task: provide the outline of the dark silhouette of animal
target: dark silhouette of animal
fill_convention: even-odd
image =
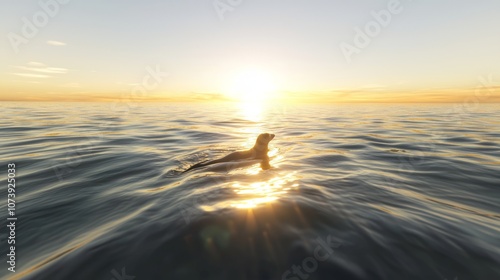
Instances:
[[[183,172],[189,171],[193,169],[210,165],[218,163],[228,162],[245,159],[262,159],[261,166],[264,169],[269,169],[270,167],[269,163],[268,150],[268,144],[275,136],[274,134],[264,133],[258,136],[256,140],[255,144],[251,149],[244,151],[237,151],[230,154],[224,157],[214,160],[201,162],[194,165]]]

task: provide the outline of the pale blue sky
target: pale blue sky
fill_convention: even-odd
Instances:
[[[32,21],[33,14],[43,10],[37,1],[3,0],[0,6],[0,30],[5,39],[0,42],[0,89],[4,97],[10,94],[30,94],[34,91],[51,94],[63,92],[82,95],[126,91],[134,84],[140,83],[146,72],[146,67],[158,65],[171,75],[154,91],[161,94],[222,93],[235,74],[250,68],[260,70],[271,76],[278,90],[285,92],[327,92],[332,90],[386,87],[390,89],[415,89],[475,87],[479,76],[493,75],[500,81],[500,0],[466,1],[462,0],[420,1],[400,0],[402,12],[392,15],[391,22],[372,39],[370,44],[351,57],[352,61],[348,63],[339,46],[343,42],[353,45],[356,27],[362,28],[373,19],[371,12],[386,9],[390,1],[378,0],[308,0],[244,0],[231,11],[225,13],[223,21],[219,18],[212,0],[190,0],[174,1],[146,0],[142,1],[120,0],[71,0],[66,4],[60,4],[59,12],[26,43],[20,44],[17,54],[8,39],[14,33],[22,36],[23,16]],[[56,41],[66,44],[59,46],[46,43]]]

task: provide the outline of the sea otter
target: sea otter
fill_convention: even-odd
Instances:
[[[264,169],[270,169],[269,158],[267,154],[268,150],[268,144],[275,136],[274,134],[264,133],[258,136],[254,146],[250,149],[245,151],[240,151],[234,152],[222,158],[210,161],[206,161],[198,163],[192,166],[183,172],[186,172],[196,168],[218,163],[228,162],[245,159],[262,159],[261,166]]]

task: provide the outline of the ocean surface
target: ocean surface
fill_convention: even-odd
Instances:
[[[0,211],[4,221],[0,239],[2,260],[0,279],[101,279],[106,280],[189,279],[263,279],[317,279],[362,280],[367,279],[500,280],[500,105],[453,104],[445,105],[277,105],[264,107],[258,104],[71,103],[1,103],[0,150],[2,165]],[[275,133],[277,137],[269,144],[272,169],[262,170],[257,160],[220,164],[181,173],[193,164],[252,147],[258,134],[263,132]],[[7,214],[7,165],[10,161],[16,164],[16,273],[7,270],[6,257],[8,247],[5,223]]]

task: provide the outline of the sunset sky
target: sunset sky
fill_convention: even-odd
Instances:
[[[474,96],[481,102],[500,102],[500,0],[467,1],[463,0],[400,0],[355,1],[321,0],[312,1],[296,0],[279,1],[259,0],[162,0],[127,1],[119,0],[54,0],[28,1],[4,0],[0,6],[0,29],[4,37],[0,44],[0,100],[81,101],[111,100],[131,95],[141,100],[186,101],[268,99],[319,102],[459,102]]]

